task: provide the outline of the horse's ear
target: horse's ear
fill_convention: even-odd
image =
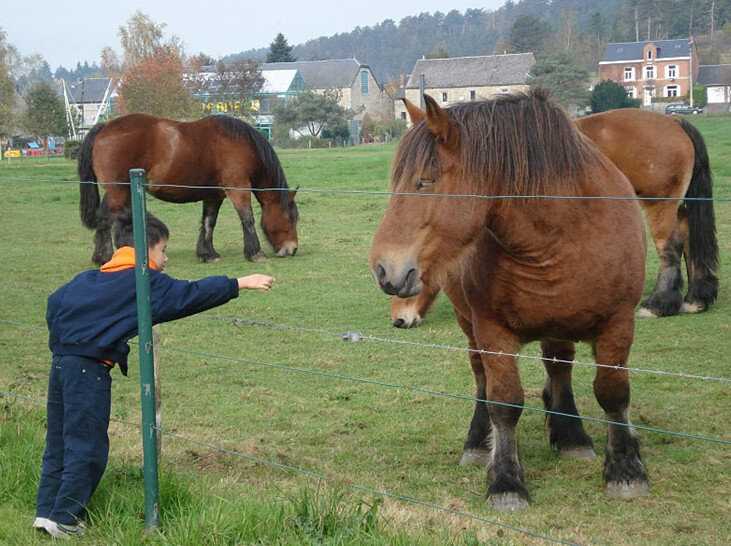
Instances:
[[[456,127],[452,124],[446,111],[440,107],[437,103],[431,96],[424,94],[424,99],[426,107],[426,122],[429,129],[436,138],[439,143],[450,149],[456,149],[458,142],[458,132]]]
[[[422,110],[406,98],[403,98],[402,100],[407,111],[410,119],[413,125],[416,125],[424,119],[425,115],[424,111]]]

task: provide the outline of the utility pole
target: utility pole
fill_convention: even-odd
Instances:
[[[638,12],[638,8],[636,5],[634,9],[635,28],[636,38],[635,42],[639,42],[639,23]]]

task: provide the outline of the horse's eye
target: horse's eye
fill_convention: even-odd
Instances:
[[[416,189],[418,190],[427,189],[433,186],[434,184],[434,180],[424,179],[419,179],[416,184]]]

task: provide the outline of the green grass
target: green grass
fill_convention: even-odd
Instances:
[[[304,368],[459,394],[472,394],[472,378],[465,354],[374,342],[346,343],[336,337],[231,324],[211,318],[233,316],[342,332],[356,330],[402,340],[466,345],[447,302],[441,299],[421,329],[400,332],[389,326],[387,298],[376,288],[366,265],[370,242],[388,198],[300,193],[300,249],[296,257],[253,264],[243,261],[240,223],[228,201],[222,208],[214,242],[223,259],[215,264],[198,264],[194,254],[201,205],[173,205],[149,199],[147,208],[164,219],[171,229],[169,273],[183,279],[215,274],[240,275],[257,271],[273,274],[279,281],[271,294],[245,293],[225,307],[161,327],[163,425],[180,436],[322,474],[326,480],[313,480],[173,437],[163,437],[163,535],[149,540],[170,544],[442,544],[452,539],[464,543],[541,543],[520,534],[388,499],[375,508],[376,498],[347,489],[352,483],[414,497],[555,537],[585,543],[628,544],[723,544],[728,541],[731,480],[731,447],[643,432],[640,437],[653,488],[649,497],[626,503],[605,498],[601,486],[601,457],[591,463],[559,459],[548,447],[541,413],[525,411],[519,427],[521,454],[534,504],[526,511],[511,515],[494,514],[485,503],[485,472],[456,465],[473,406],[470,402],[435,398],[404,389],[390,389],[199,356],[198,352]],[[62,160],[0,164],[0,203],[3,295],[0,301],[0,318],[43,327],[47,293],[89,265],[92,235],[78,221],[78,186],[57,181],[74,179],[75,164]],[[638,322],[631,366],[731,378],[730,302],[726,272],[731,264],[731,203],[716,204],[722,263],[720,301],[706,314]],[[632,417],[638,424],[729,439],[731,404],[728,385],[640,374],[632,375]],[[27,403],[6,401],[1,436],[0,542],[28,544],[43,433],[43,412]],[[111,465],[92,504],[93,524],[89,543],[137,544],[141,535],[140,436],[135,428],[116,422],[111,425]],[[291,186],[386,190],[393,146],[368,146],[347,149],[280,152]],[[45,333],[0,323],[0,389],[44,397],[49,359]],[[731,198],[731,118],[693,118],[707,139],[715,176],[715,196]],[[134,365],[128,379],[114,372],[113,418],[139,423],[139,388]],[[592,369],[576,368],[574,384],[579,410],[586,416],[603,417],[591,389]],[[542,368],[527,359],[520,363],[528,406],[541,407]],[[600,451],[607,433],[601,424],[585,424]],[[649,253],[647,292],[653,284],[658,260]],[[585,347],[576,358],[591,361]],[[533,344],[522,352],[538,354]]]

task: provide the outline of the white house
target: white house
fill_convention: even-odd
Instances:
[[[704,65],[700,66],[697,82],[705,86],[707,94],[707,102],[706,111],[713,113],[731,111],[731,64],[725,64],[723,65]]]

